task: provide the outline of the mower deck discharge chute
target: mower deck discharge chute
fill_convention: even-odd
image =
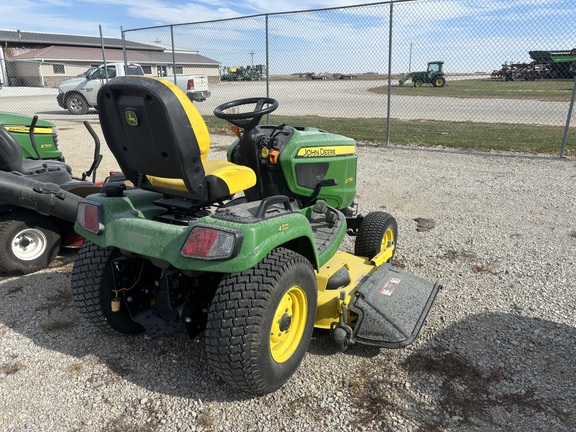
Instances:
[[[208,363],[221,378],[242,390],[262,395],[280,388],[295,371],[304,356],[314,327],[330,330],[338,347],[343,350],[356,342],[389,347],[405,346],[416,338],[440,286],[399,271],[388,265],[395,252],[398,225],[392,216],[380,211],[359,216],[354,201],[356,186],[356,153],[354,140],[308,127],[259,126],[261,117],[275,110],[279,102],[268,98],[252,98],[233,101],[215,108],[214,114],[231,122],[239,138],[229,148],[227,161],[207,159],[210,143],[207,127],[194,106],[178,88],[163,80],[141,77],[120,77],[102,87],[98,96],[99,115],[105,139],[131,186],[110,181],[99,193],[88,196],[78,206],[76,231],[88,240],[78,254],[72,274],[72,293],[78,307],[91,322],[103,329],[126,333],[146,332],[153,336],[171,335],[192,337],[204,331]],[[356,235],[355,254],[339,251],[345,235]]]

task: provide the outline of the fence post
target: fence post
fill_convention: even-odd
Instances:
[[[571,119],[576,96],[576,77],[575,79],[570,103],[566,122],[564,132],[562,144],[560,154],[560,158],[564,158],[565,156],[564,154],[565,152]]]
[[[174,35],[174,26],[170,25],[171,42],[172,54],[172,64],[174,80],[174,84],[177,85],[176,66],[175,52]]]
[[[106,59],[104,42],[102,30],[102,26],[100,25],[99,24],[100,39],[102,52],[104,68],[105,74],[106,82],[108,82],[108,75],[107,64]]]
[[[4,55],[4,50],[0,48],[0,89],[3,85],[7,87],[8,87],[8,78],[6,66],[6,61]]]
[[[125,33],[122,26],[120,28],[121,32],[122,42],[123,55],[124,63],[125,68],[127,68],[128,63],[127,56],[126,44]]]
[[[388,78],[387,101],[387,116],[386,139],[386,145],[389,146],[390,144],[390,129],[391,119],[390,115],[391,105],[391,73],[392,51],[392,40],[393,18],[393,1],[391,1],[390,4],[389,32],[388,63]]]
[[[269,17],[268,12],[265,16],[265,39],[266,49],[265,47],[266,57],[265,61],[266,67],[266,97],[268,98],[270,97],[269,84],[269,27]],[[269,114],[267,114],[266,117],[268,126],[270,123]]]

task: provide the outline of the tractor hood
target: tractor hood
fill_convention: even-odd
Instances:
[[[59,92],[68,91],[80,87],[88,81],[83,75],[82,77],[73,78],[65,81],[61,82],[58,88]]]
[[[6,127],[9,126],[22,126],[29,127],[32,121],[32,118],[28,116],[17,114],[5,112],[0,112],[0,124]],[[54,128],[56,126],[52,123],[44,120],[38,119],[36,127],[50,128]]]

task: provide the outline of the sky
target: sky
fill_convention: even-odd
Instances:
[[[192,50],[229,66],[265,63],[265,18],[261,17],[215,23],[175,26],[172,35],[169,27],[154,29],[148,27],[217,20],[269,13],[360,5],[354,8],[270,16],[268,24],[270,73],[323,72],[359,73],[368,72],[387,72],[390,5],[350,0],[266,0],[205,0],[192,2],[179,0],[19,0],[0,4],[0,28],[5,29],[87,35],[98,35],[100,26],[105,37],[121,37],[121,26],[126,32],[126,39],[169,46],[173,37],[176,48]],[[428,60],[444,60],[447,72],[489,72],[500,67],[505,62],[530,62],[529,50],[569,50],[576,47],[576,0],[420,0],[396,3],[393,9],[393,38],[392,71],[396,73],[424,69]]]
[[[0,29],[17,29],[33,31],[90,35],[98,35],[100,24],[106,36],[119,37],[121,27],[128,29],[173,24],[214,20],[258,14],[366,4],[371,2],[348,0],[319,0],[313,1],[283,0],[266,1],[262,0],[244,0],[240,1],[214,0],[187,1],[182,0],[19,0],[15,1],[2,1],[0,7]]]

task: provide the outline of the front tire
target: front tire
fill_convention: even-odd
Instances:
[[[413,85],[418,88],[422,87],[422,81],[418,80],[417,80],[415,81],[414,81]]]
[[[223,278],[216,291],[209,311],[206,332],[206,351],[209,364],[221,378],[243,391],[258,394],[270,393],[281,387],[294,373],[304,357],[313,331],[317,301],[316,279],[312,266],[306,258],[288,249],[278,248],[269,253],[258,265],[242,272],[228,275]]]
[[[368,213],[363,219],[359,227],[355,243],[355,256],[367,257],[371,259],[387,247],[393,247],[392,255],[388,262],[391,261],[396,250],[398,231],[397,222],[393,216],[384,212],[379,211]]]
[[[132,320],[128,308],[122,295],[116,296],[114,291],[113,270],[112,266],[113,260],[119,257],[120,253],[117,249],[103,248],[89,241],[85,241],[76,258],[71,276],[71,286],[72,296],[80,312],[93,324],[105,331],[113,331],[125,334],[137,334],[143,332],[144,328],[138,323]],[[111,303],[117,296],[121,299],[120,309],[117,313],[112,311]]]
[[[84,96],[78,93],[74,93],[67,96],[66,99],[66,107],[71,114],[78,115],[87,114],[89,109],[89,105]]]
[[[43,216],[31,211],[13,211],[0,215],[0,247],[3,252],[0,255],[0,269],[8,274],[22,275],[38,271],[48,266],[58,253],[61,241],[60,233],[57,224],[47,216]]]

